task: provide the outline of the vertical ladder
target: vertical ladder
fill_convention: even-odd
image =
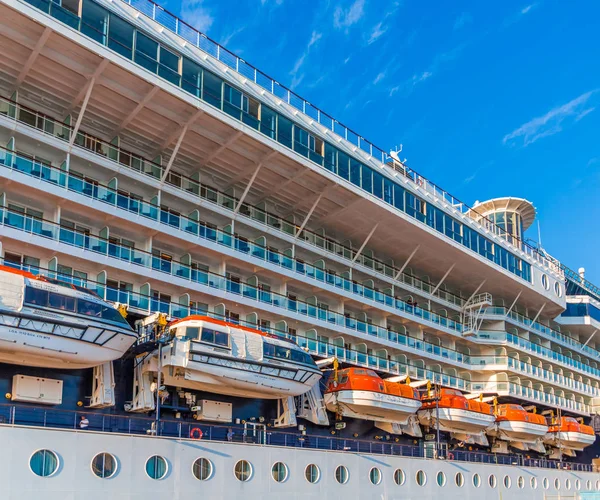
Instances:
[[[486,292],[473,296],[463,307],[462,313],[463,323],[463,330],[462,334],[464,337],[477,335],[483,321],[483,315],[486,309],[492,305],[492,295]]]

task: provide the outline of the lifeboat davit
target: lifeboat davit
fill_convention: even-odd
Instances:
[[[0,362],[13,364],[48,368],[77,369],[93,367],[120,358],[137,339],[137,335],[117,309],[90,290],[57,280],[4,266],[0,266]]]
[[[415,415],[421,404],[417,390],[408,385],[384,380],[371,370],[360,368],[348,368],[331,374],[324,396],[324,400],[328,410],[339,415],[366,420],[375,421],[380,428],[397,434],[403,432],[413,435],[421,434],[416,423]],[[392,424],[387,426],[383,423]],[[413,426],[411,420],[415,422]]]
[[[487,431],[488,435],[492,436],[502,441],[508,442],[512,447],[523,450],[534,450],[544,454],[545,450],[542,440],[548,431],[548,426],[543,415],[527,412],[522,406],[515,404],[502,404],[497,406],[496,411],[496,421]],[[499,452],[508,452],[507,444],[498,443],[494,451]]]
[[[418,413],[419,421],[422,425],[431,429],[437,429],[437,416],[439,413],[439,430],[451,433],[453,437],[462,441],[484,445],[488,444],[484,431],[495,421],[491,406],[486,403],[467,398],[457,389],[441,388],[438,395],[437,408],[435,398],[429,394],[423,395],[423,407]]]
[[[248,398],[277,399],[296,396],[306,393],[322,378],[322,374],[311,356],[293,341],[240,325],[203,316],[194,315],[170,323],[167,328],[172,338],[170,348],[162,350],[161,371],[165,384],[180,387]],[[152,370],[158,370],[155,356]]]
[[[552,456],[558,455],[561,449],[563,454],[570,456],[575,456],[575,451],[581,451],[595,442],[596,438],[593,428],[590,426],[582,424],[572,417],[562,417],[554,423],[550,425],[544,440],[544,442],[556,448]]]

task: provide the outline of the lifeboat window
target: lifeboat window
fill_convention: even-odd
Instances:
[[[339,383],[342,385],[347,383],[348,381],[348,375],[345,375],[340,378]]]
[[[85,315],[100,317],[102,313],[102,306],[96,303],[84,300],[78,300],[77,309],[78,313]]]
[[[187,340],[197,340],[199,336],[199,327],[186,327],[185,332],[184,338]]]
[[[292,360],[298,362],[305,364],[309,364],[312,365],[313,363],[312,357],[307,353],[301,350],[292,350],[291,352]]]
[[[49,293],[49,306],[56,309],[64,310],[74,312],[75,310],[75,298],[62,295],[54,293]]]
[[[306,467],[305,472],[305,477],[307,481],[313,484],[317,483],[319,481],[320,475],[320,470],[318,466],[314,464],[310,464]]]
[[[38,289],[31,287],[26,287],[25,300],[26,304],[35,305],[46,307],[48,303],[48,292],[44,290]]]
[[[349,474],[348,470],[345,466],[341,465],[336,468],[335,473],[335,477],[338,483],[343,484],[347,483],[349,479]]]
[[[227,333],[213,330],[204,327],[202,330],[201,339],[202,342],[210,343],[216,345],[225,347],[229,347],[229,336]]]

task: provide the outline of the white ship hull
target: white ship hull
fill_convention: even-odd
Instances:
[[[338,408],[344,416],[368,420],[405,424],[408,422],[410,416],[414,415],[421,405],[420,401],[413,399],[370,391],[350,390],[343,390],[325,394],[324,399],[327,409],[333,412],[337,412]]]
[[[473,434],[480,433],[491,425],[496,418],[492,415],[487,415],[482,413],[456,408],[439,408],[439,430],[455,433]],[[432,427],[436,427],[436,409],[419,410],[418,414],[419,420],[422,425]]]

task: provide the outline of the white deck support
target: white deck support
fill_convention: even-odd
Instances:
[[[325,426],[329,426],[329,419],[327,415],[326,408],[319,384],[315,384],[307,393],[298,396],[298,417],[305,419],[315,424]]]
[[[535,323],[544,309],[546,305],[546,302],[544,302],[538,311],[536,315],[532,321],[532,323]]]
[[[420,248],[421,245],[419,243],[411,253],[407,259],[405,261],[393,279],[397,281],[404,271],[416,253]]]
[[[297,239],[304,229],[309,220],[321,199],[324,193],[325,192],[321,192],[313,204],[295,235],[295,239]]]
[[[238,213],[246,197],[254,182],[264,163],[277,153],[276,151],[273,151],[267,155],[259,162],[250,179],[239,200],[234,210],[234,214]],[[232,181],[228,187],[233,187],[236,181]]]
[[[453,263],[436,286],[433,291],[430,292],[431,295],[435,295],[435,294],[443,283],[450,273],[454,268],[456,264],[454,263]]]
[[[160,185],[161,190],[164,184],[173,164],[181,145],[183,140],[190,125],[189,121],[182,129],[176,144],[169,159],[168,163],[165,169],[161,178]]]
[[[117,136],[120,132],[126,128],[137,115],[154,96],[159,89],[158,85],[151,88],[151,89],[121,123],[113,135]]]
[[[379,225],[379,221],[371,230],[360,247],[359,248],[354,257],[352,260],[352,263],[355,263],[358,258],[370,240]]]
[[[115,384],[114,371],[112,361],[109,361],[93,368],[93,390],[89,408],[103,408],[115,406]]]
[[[409,418],[406,424],[393,423],[387,422],[376,421],[374,424],[376,428],[383,430],[391,434],[400,435],[405,434],[414,437],[422,437],[422,430],[419,424],[418,419],[415,414],[409,417]]]
[[[516,304],[522,293],[522,289],[517,295],[513,301],[511,305],[508,309],[506,315],[507,318]]]
[[[587,345],[595,335],[596,334],[598,330],[594,330],[593,332],[587,340],[583,345],[582,347],[588,346]]]
[[[17,77],[16,81],[11,92],[8,92],[11,94],[18,89],[25,79],[30,70],[44,46],[49,37],[53,30],[49,27],[46,27],[38,40],[21,71]]]
[[[207,165],[223,151],[229,147],[232,144],[242,135],[243,131],[238,131],[233,133],[231,137],[218,147],[211,153],[209,155],[205,160],[200,163],[199,168],[201,168]]]
[[[80,125],[88,101],[91,94],[91,91],[95,83],[109,63],[109,59],[103,59],[94,72],[89,78],[87,85],[82,86],[79,92],[65,113],[65,116],[70,115],[80,103],[83,98],[84,100],[77,122]],[[80,126],[76,125],[72,135],[71,141],[69,145],[69,151],[72,144]]]
[[[293,427],[297,426],[296,411],[296,406],[293,397],[289,396],[285,398],[278,399],[277,408],[278,406],[278,416],[275,420],[274,427],[279,428]]]

